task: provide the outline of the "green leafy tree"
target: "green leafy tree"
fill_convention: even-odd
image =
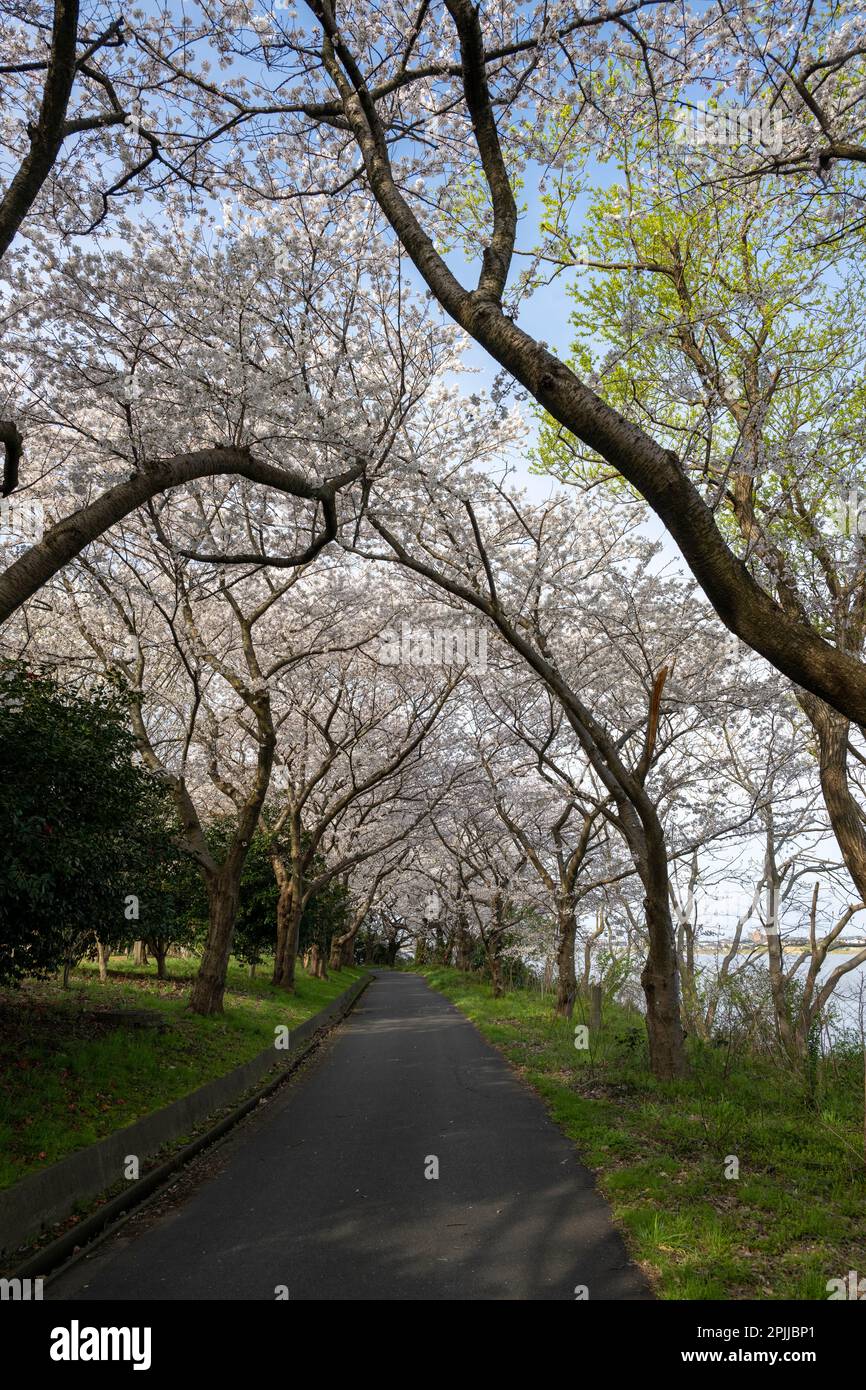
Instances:
[[[241,880],[240,896],[232,945],[233,956],[245,964],[256,967],[273,954],[276,937],[276,915],[279,892],[271,859],[271,834],[259,828],[251,841]],[[348,896],[345,885],[331,879],[307,904],[301,920],[299,948],[303,954],[315,942],[324,956],[329,952],[333,936],[344,930],[348,911]],[[204,932],[207,921],[207,902],[199,874],[192,873],[184,879],[183,902],[178,913],[192,934]],[[217,854],[222,853],[234,832],[234,822],[230,816],[217,818],[205,831],[209,847]],[[313,875],[318,876],[326,867],[323,859],[317,857],[312,867]]]
[[[674,450],[706,499],[731,550],[793,623],[806,624],[831,647],[862,659],[866,644],[866,297],[861,266],[835,238],[811,242],[772,184],[764,181],[747,202],[716,187],[657,208],[644,175],[640,144],[622,153],[623,186],[598,192],[588,210],[581,256],[572,258],[576,365],[606,402]],[[866,761],[861,729],[806,688],[794,688],[795,697],[810,724],[826,809],[857,893],[866,900],[866,819],[861,768]],[[542,430],[537,467],[584,488],[604,481],[623,492],[629,489],[601,458],[547,415]],[[564,231],[557,239],[563,266],[571,253]],[[549,208],[548,228],[561,229],[563,217]]]
[[[125,697],[109,687],[75,690],[47,672],[30,670],[22,663],[4,663],[0,669],[0,810],[5,828],[5,849],[0,881],[0,981],[13,984],[28,976],[43,977],[63,966],[65,976],[98,940],[111,946],[127,939],[133,925],[128,914],[140,886],[162,861],[168,849],[166,798],[161,782],[136,762],[136,743],[128,725]]]

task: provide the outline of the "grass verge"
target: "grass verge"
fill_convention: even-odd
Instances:
[[[171,979],[157,982],[153,968],[135,968],[123,956],[111,960],[108,982],[101,983],[95,968],[85,963],[71,977],[68,991],[53,981],[25,983],[19,990],[0,992],[0,1189],[168,1104],[248,1060],[272,1044],[278,1024],[293,1028],[323,1008],[364,972],[359,968],[346,968],[325,980],[310,979],[299,968],[294,995],[271,986],[264,965],[262,977],[251,979],[243,967],[231,962],[223,1014],[202,1019],[186,1008],[197,960],[170,960]],[[119,1025],[114,1010],[156,1010],[168,1025],[164,1031]]]
[[[657,1083],[647,1074],[644,1021],[612,1004],[606,1005],[601,1036],[592,1050],[575,1049],[574,1027],[582,1021],[577,1012],[572,1023],[552,1017],[552,998],[518,990],[494,1001],[490,987],[452,969],[426,968],[420,973],[469,1017],[545,1101],[553,1119],[576,1144],[585,1162],[593,1169],[634,1258],[647,1270],[660,1297],[670,1299],[827,1299],[827,1280],[844,1277],[852,1269],[866,1275],[866,1167],[863,1150],[863,1059],[855,1053],[837,1056],[822,1065],[812,1091],[796,1074],[764,1059],[734,1055],[730,1049],[690,1044],[691,1076],[679,1083]]]

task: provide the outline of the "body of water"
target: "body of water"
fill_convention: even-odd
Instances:
[[[860,991],[862,986],[864,997],[864,1014],[866,1014],[866,962],[862,962],[840,980],[828,1002],[828,1008],[834,1008],[842,1027],[859,1028]],[[856,951],[844,952],[830,952],[819,973],[819,980],[823,981],[841,964],[855,955]],[[696,953],[696,959],[703,967],[718,965],[727,953],[723,947],[718,950],[703,950]],[[741,966],[748,956],[756,963],[763,962],[766,967],[767,952],[759,948],[751,949],[747,946],[739,951],[735,960],[735,966]],[[785,951],[784,958],[786,972],[790,967],[799,952],[793,949]],[[808,969],[808,961],[804,961],[794,979],[803,979]]]

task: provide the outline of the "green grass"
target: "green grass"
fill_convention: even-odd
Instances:
[[[111,1133],[242,1064],[273,1043],[277,1024],[292,1028],[325,1006],[364,972],[358,968],[343,969],[324,981],[307,977],[299,967],[294,995],[271,986],[267,967],[252,981],[243,967],[231,962],[223,1015],[201,1018],[185,1007],[198,962],[192,959],[169,960],[170,980],[157,982],[154,967],[134,968],[125,957],[113,958],[108,982],[100,983],[95,966],[84,965],[72,975],[68,991],[55,982],[26,982],[19,990],[0,992],[0,1189]],[[171,1025],[165,1032],[100,1024],[99,1010],[125,1008],[158,1010]]]
[[[489,987],[452,969],[425,968],[426,979],[460,1008],[544,1099],[554,1120],[575,1143],[585,1162],[594,1169],[632,1254],[650,1275],[660,1297],[670,1299],[827,1299],[826,1281],[854,1269],[866,1275],[866,1166],[863,1154],[863,1062],[856,1054],[822,1065],[814,1095],[794,1072],[766,1059],[729,1055],[727,1048],[690,1045],[691,1076],[679,1083],[658,1083],[648,1075],[643,1021],[612,1004],[606,1006],[601,1038],[592,1052],[575,1050],[573,1024],[553,1018],[551,997],[517,990],[495,1001]],[[739,1159],[739,1179],[724,1177],[729,1154]]]

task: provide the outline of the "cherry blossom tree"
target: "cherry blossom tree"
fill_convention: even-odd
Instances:
[[[400,671],[380,663],[376,649],[376,632],[367,631],[343,652],[306,661],[280,687],[288,711],[279,723],[280,754],[267,812],[274,868],[279,888],[274,983],[292,990],[301,917],[310,898],[327,883],[375,856],[380,863],[398,848],[408,849],[418,824],[433,814],[445,791],[424,775],[428,739],[441,736],[442,715],[461,673]],[[343,946],[352,942],[359,924],[352,923]],[[313,870],[318,855],[325,867]],[[381,881],[370,886],[374,898]]]
[[[859,277],[848,276],[836,253],[825,246],[794,255],[790,227],[774,205],[753,204],[746,214],[734,196],[716,196],[710,216],[695,217],[688,209],[670,209],[662,236],[654,218],[640,213],[636,188],[627,228],[596,219],[596,277],[573,287],[580,321],[601,328],[608,347],[596,365],[597,388],[626,413],[651,421],[678,447],[688,469],[712,486],[721,522],[740,539],[744,563],[792,616],[805,617],[847,652],[862,656],[864,641],[864,541],[862,533],[862,422],[863,300]],[[822,790],[834,831],[859,894],[866,897],[866,841],[861,810],[860,768],[864,757],[857,726],[809,690],[796,693],[816,743]],[[583,487],[596,473],[586,450],[552,426],[541,443],[549,467]]]
[[[559,423],[639,491],[666,526],[699,583],[725,624],[791,679],[853,720],[866,721],[866,675],[861,660],[826,636],[807,616],[788,612],[733,551],[702,488],[690,477],[677,451],[651,429],[624,418],[584,378],[517,322],[521,288],[512,275],[517,249],[518,211],[514,188],[534,150],[529,130],[542,131],[574,110],[585,119],[570,124],[584,137],[595,97],[601,82],[595,70],[606,47],[632,65],[658,48],[670,66],[669,89],[685,80],[678,54],[691,51],[703,17],[690,15],[679,37],[675,9],[636,4],[577,12],[542,6],[524,13],[503,2],[476,8],[467,0],[446,0],[444,8],[423,6],[395,22],[389,11],[358,5],[337,16],[330,3],[312,0],[306,11],[288,15],[275,35],[259,40],[249,12],[241,5],[226,20],[222,41],[248,63],[256,53],[264,59],[232,102],[253,122],[268,90],[291,73],[292,99],[267,105],[268,117],[298,140],[298,165],[332,169],[329,201],[335,208],[354,203],[361,179],[440,307]],[[268,163],[250,191],[251,200],[290,196],[278,164]],[[442,252],[457,242],[482,251],[462,281]],[[607,110],[624,95],[624,117],[630,106],[627,84],[616,85]],[[649,73],[651,98],[659,98]]]
[[[167,247],[151,227],[141,226],[125,249],[71,250],[35,283],[24,277],[14,280],[3,331],[9,363],[9,412],[27,434],[28,476],[18,495],[42,504],[52,525],[0,574],[0,619],[4,619],[105,530],[162,495],[201,479],[227,477],[242,497],[248,485],[259,486],[283,568],[311,560],[336,537],[341,496],[389,467],[417,467],[449,446],[470,456],[493,456],[499,443],[455,408],[454,392],[442,388],[442,373],[459,366],[457,334],[430,323],[393,257],[384,257],[367,215],[352,236],[338,236],[326,213],[319,218],[285,214],[278,224],[176,231]]]
[[[612,805],[601,804],[601,811],[624,837],[645,890],[645,911],[649,948],[643,976],[651,1054],[658,1075],[676,1075],[684,1068],[676,959],[668,896],[668,855],[662,819],[646,783],[656,754],[661,702],[671,663],[655,652],[640,693],[644,703],[625,731],[605,717],[606,709],[595,707],[592,677],[599,681],[604,700],[621,710],[623,690],[611,686],[602,652],[581,647],[581,617],[573,596],[598,567],[605,545],[605,522],[616,531],[615,524],[601,512],[590,519],[588,505],[578,517],[561,501],[535,510],[497,488],[484,495],[480,478],[463,474],[426,492],[423,512],[418,497],[408,529],[391,492],[380,506],[373,495],[366,515],[369,531],[386,543],[382,550],[362,538],[358,548],[370,558],[398,563],[429,586],[435,586],[484,618],[561,703],[569,728]],[[580,535],[589,537],[588,553],[580,551]],[[602,591],[593,596],[596,606],[604,600]],[[633,572],[621,584],[633,582]]]

